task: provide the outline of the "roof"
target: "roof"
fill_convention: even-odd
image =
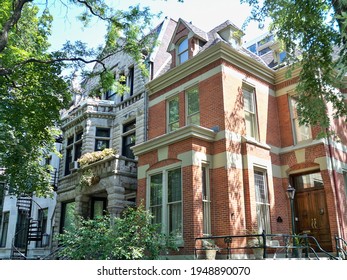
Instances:
[[[231,37],[235,38],[240,39],[245,35],[243,31],[237,26],[229,20],[227,20],[214,28],[207,32],[204,31],[192,24],[192,23],[180,18],[177,22],[175,30],[168,46],[171,48],[174,42],[173,41],[176,33],[179,32],[179,27],[181,23],[188,29],[190,34],[201,41],[202,45],[199,51],[195,55],[202,52],[216,44],[220,42],[226,43],[244,55],[248,56],[258,63],[260,63],[270,68],[272,68],[276,66],[274,62],[275,60],[271,51],[264,59],[255,54],[248,50],[240,44],[236,46],[235,43],[231,42],[228,38],[225,38],[225,33]],[[163,74],[169,70],[172,60],[168,61],[166,66],[161,69],[160,75]]]

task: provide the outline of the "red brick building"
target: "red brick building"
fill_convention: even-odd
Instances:
[[[286,67],[282,65],[282,54],[277,52],[273,40],[264,40],[269,52],[259,57],[241,45],[242,32],[228,20],[209,32],[205,32],[180,18],[167,51],[173,55],[167,71],[147,84],[148,110],[148,124],[147,141],[132,148],[138,159],[138,184],[137,201],[144,204],[155,215],[155,222],[161,223],[163,232],[176,234],[180,249],[178,253],[183,258],[191,258],[194,253],[194,237],[244,234],[246,230],[255,229],[269,233],[291,233],[291,211],[287,191],[289,184],[296,189],[295,204],[295,225],[297,233],[305,232],[315,236],[325,250],[334,251],[334,235],[347,237],[347,202],[346,198],[347,172],[347,130],[344,122],[334,121],[334,127],[340,139],[316,139],[318,129],[298,125],[295,107],[295,90],[298,72],[294,73],[290,81],[286,77]]]

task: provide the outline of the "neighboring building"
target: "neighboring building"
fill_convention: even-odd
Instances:
[[[307,233],[314,236],[325,250],[333,251],[335,234],[347,238],[347,140],[345,123],[334,119],[333,128],[340,139],[315,139],[320,128],[299,126],[296,112],[295,89],[298,79],[298,69],[288,80],[285,65],[280,65],[277,54],[279,48],[272,43],[263,55],[272,55],[272,59],[262,59],[258,43],[249,50],[241,46],[242,32],[228,20],[209,32],[205,32],[180,18],[167,49],[171,56],[167,72],[147,83],[148,113],[148,140],[142,143],[136,143],[132,150],[138,159],[137,172],[138,177],[137,204],[143,203],[155,215],[155,222],[161,223],[163,233],[175,233],[180,250],[170,257],[193,259],[196,237],[246,234],[246,230],[255,229],[260,232],[264,230],[268,233],[291,233],[291,210],[287,192],[288,185],[292,185],[296,190],[295,201],[295,225],[297,233]]]
[[[118,53],[107,59],[106,66],[114,72],[115,79],[128,87],[129,91],[122,95],[111,91],[102,94],[101,98],[91,98],[89,94],[96,84],[96,79],[85,80],[85,92],[74,96],[74,104],[62,116],[63,145],[62,150],[63,157],[61,162],[57,198],[55,233],[61,233],[70,226],[76,214],[90,219],[106,213],[118,217],[126,205],[135,205],[136,201],[137,181],[137,162],[130,147],[145,141],[147,133],[146,118],[147,99],[145,97],[145,85],[148,80],[158,75],[162,70],[170,56],[166,51],[168,40],[172,35],[177,22],[170,19],[166,19],[152,31],[157,34],[160,44],[151,51],[145,58],[150,73],[149,78],[145,78],[140,68],[129,55],[123,52]],[[78,160],[88,156],[92,157],[99,153],[110,152],[109,148],[113,150],[113,154],[105,157],[98,161],[92,160],[87,164],[82,165]]]
[[[58,171],[60,158],[54,153],[53,153],[41,164],[49,164],[54,168],[50,171],[51,177],[50,183],[54,190],[52,197],[46,198],[33,196],[19,197],[11,193],[11,186],[8,186],[5,181],[0,182],[0,259],[39,259],[45,257],[51,253],[51,247],[53,228],[55,205],[56,207],[56,195],[55,191],[57,186],[58,176]],[[58,139],[55,145],[57,150],[61,150],[61,144]],[[0,172],[0,178],[4,171]]]

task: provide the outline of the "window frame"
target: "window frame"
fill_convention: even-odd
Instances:
[[[101,151],[105,149],[110,147],[111,143],[110,144],[111,138],[111,128],[107,127],[96,127],[95,130],[95,140],[94,151]],[[98,135],[98,131],[106,131],[108,134],[108,136],[106,136]],[[104,143],[102,144],[106,143],[106,146],[103,148],[99,148],[98,144],[99,142]]]
[[[198,125],[200,125],[200,97],[198,85],[196,85],[186,90],[185,94],[186,98],[186,121],[187,125],[193,124]],[[189,112],[190,110],[190,100],[189,96],[193,94],[196,93],[197,95],[198,110],[193,112]],[[197,116],[198,121],[193,121],[194,117],[195,117]]]
[[[312,130],[310,125],[300,125],[299,123],[298,116],[296,108],[296,98],[294,94],[289,94],[288,96],[288,100],[290,111],[291,124],[294,144],[302,143],[303,142],[310,141],[312,138]],[[301,128],[304,128],[308,130],[308,138],[302,137],[303,133],[300,132],[302,132]]]
[[[129,95],[130,97],[134,95],[134,79],[135,71],[134,66],[132,66],[128,68],[127,83],[127,85],[129,89]]]
[[[64,176],[66,176],[72,173],[70,166],[71,163],[78,160],[81,156],[82,155],[83,143],[83,139],[84,133],[83,129],[79,130],[72,135],[70,136],[66,139],[65,156],[65,165]]]
[[[258,141],[259,139],[258,124],[257,111],[256,92],[255,88],[248,85],[243,84],[242,89],[243,101],[244,107],[243,105],[245,120],[245,126],[246,136],[254,139]],[[247,92],[248,93],[250,97],[251,107],[253,107],[253,110],[249,110],[245,105],[245,92]],[[247,128],[247,115],[249,115],[249,119],[251,126],[252,132],[248,131]]]
[[[171,132],[176,130],[179,129],[180,126],[179,121],[179,115],[180,117],[179,110],[180,112],[179,96],[177,95],[174,96],[168,99],[167,100],[166,105],[167,103],[167,132]],[[174,116],[176,117],[174,121],[170,121],[170,105],[172,101],[177,101],[177,114]]]
[[[38,212],[37,219],[39,222],[42,230],[42,234],[43,236],[47,235],[48,213],[49,213],[48,208],[47,206],[46,208],[42,208],[38,209]],[[41,240],[36,241],[36,245],[35,243],[36,248],[41,248],[46,246],[49,244],[44,244],[43,239]]]
[[[128,121],[129,122],[123,124],[122,143],[122,156],[124,156],[131,159],[135,159],[135,157],[132,150],[131,149],[136,143],[136,119],[132,119],[134,120]],[[130,143],[127,143],[127,140],[130,139]],[[133,136],[134,140],[131,139]],[[129,129],[126,128],[131,128]]]
[[[74,204],[73,207],[74,207],[73,211],[74,211],[72,219],[71,224],[68,225],[68,227],[72,226],[75,221],[74,216],[75,218],[76,205],[76,201],[74,200],[69,200],[71,201],[67,201],[61,202],[61,217],[59,229],[59,233],[63,234],[66,227],[66,223],[67,205],[71,205]]]
[[[210,178],[209,173],[210,171],[209,166],[206,162],[201,165],[201,176],[202,184],[201,182],[202,188],[201,192],[202,194],[202,198],[203,220],[203,236],[209,236],[212,234],[211,227],[211,199]]]
[[[182,244],[183,242],[183,185],[182,174],[183,176],[182,168],[180,164],[167,167],[158,171],[149,173],[147,177],[147,201],[146,206],[148,210],[152,212],[151,208],[157,207],[159,210],[161,217],[154,217],[153,221],[161,224],[161,232],[166,234],[170,234],[170,226],[173,222],[170,216],[170,207],[173,205],[179,205],[180,209],[179,217],[180,221],[180,228],[176,238],[177,243]],[[179,171],[180,179],[180,200],[169,201],[169,172]],[[152,188],[152,180],[150,180],[155,177],[161,178],[161,184],[160,188],[158,192],[161,193],[160,201],[158,201],[158,204],[153,205],[151,200]]]
[[[177,54],[177,65],[180,65],[188,60],[189,60],[189,41],[188,37],[185,37],[178,41],[177,46],[177,50],[176,48]],[[184,49],[180,50],[181,46],[186,43],[187,45]],[[183,55],[185,57],[182,59]]]
[[[268,185],[267,170],[258,168],[254,168],[253,172],[255,197],[256,212],[258,227],[259,232],[262,232],[264,229],[267,234],[271,233],[271,212],[270,205],[269,192]],[[263,192],[265,196],[263,200],[260,193],[259,184],[257,184],[257,180],[256,176],[257,174],[261,177],[263,185]],[[267,216],[260,216],[261,214],[265,214]]]
[[[0,248],[2,248],[6,247],[6,245],[8,237],[9,225],[10,215],[10,211],[6,211],[2,213],[2,222],[0,226],[1,226],[0,244]]]

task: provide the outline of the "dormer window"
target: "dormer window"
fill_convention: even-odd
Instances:
[[[182,64],[183,62],[187,61],[189,56],[188,55],[188,38],[186,38],[182,40],[178,45],[177,58],[178,56],[178,64]]]

